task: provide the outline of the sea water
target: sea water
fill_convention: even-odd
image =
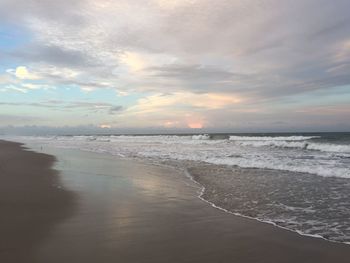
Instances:
[[[313,236],[322,237],[331,241],[350,243],[350,133],[314,133],[303,134],[217,134],[167,135],[111,135],[49,136],[15,137],[10,139],[25,142],[31,142],[58,147],[77,148],[83,150],[114,155],[121,157],[149,159],[153,162],[164,162],[169,161],[198,163],[210,167],[211,175],[216,177],[218,183],[222,179],[222,184],[207,185],[208,192],[201,195],[215,205],[223,208],[230,212],[272,223],[299,233]],[[218,192],[214,198],[210,191]]]

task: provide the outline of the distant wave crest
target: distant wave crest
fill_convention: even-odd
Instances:
[[[230,135],[229,140],[236,141],[302,141],[317,138],[319,138],[319,136],[231,136]]]
[[[264,146],[271,147],[292,148],[296,148],[326,152],[343,153],[350,153],[350,145],[342,145],[326,143],[322,143],[302,141],[291,141],[273,140],[271,141],[265,140],[261,141],[236,141],[235,143],[241,146],[264,147]]]
[[[210,138],[211,137],[207,134],[201,134],[197,135],[193,135],[192,138],[194,140],[209,140]]]

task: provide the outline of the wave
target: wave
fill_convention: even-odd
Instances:
[[[307,149],[312,150],[316,150],[325,152],[329,152],[346,153],[350,153],[350,145],[343,145],[324,143],[311,143],[307,145]]]
[[[289,159],[289,160],[266,158],[259,157],[250,159],[245,157],[240,158],[207,158],[199,161],[203,161],[212,164],[220,165],[237,166],[243,168],[247,168],[268,169],[286,171],[297,173],[302,173],[313,174],[325,177],[329,177],[350,178],[350,172],[348,167],[338,167],[334,166],[322,165],[319,163],[302,162],[298,162],[298,163],[294,160]],[[191,159],[194,161],[198,161],[197,159]]]
[[[197,140],[210,140],[211,136],[208,134],[196,134],[194,135],[144,135],[111,135],[110,137],[115,139],[132,140],[141,140],[152,141],[150,140],[159,141],[163,140],[174,141],[178,141]]]
[[[258,221],[263,223],[270,224],[276,227],[289,231],[296,233],[300,235],[309,237],[318,238],[334,243],[340,243],[350,245],[350,242],[344,241],[333,240],[328,237],[329,236],[325,236],[318,234],[313,234],[307,233],[298,229],[294,229],[289,227],[280,225],[277,220],[255,217],[247,215],[246,214],[222,207],[212,200],[208,199],[204,197],[205,193],[207,190],[205,186],[197,181],[188,170],[186,167],[183,171],[185,175],[186,176],[196,185],[198,186],[197,197],[201,200],[207,203],[214,208],[222,211],[229,214]]]
[[[316,138],[320,138],[320,136],[231,136],[230,135],[229,140],[236,141],[301,141],[308,140]]]
[[[209,140],[210,138],[211,137],[207,134],[201,134],[197,135],[193,135],[192,138],[194,140]]]
[[[192,140],[194,144],[201,143],[200,141],[213,141],[212,143],[220,142],[225,140],[211,140],[211,136],[208,134],[196,134],[194,135],[105,135],[93,136],[89,135],[69,136],[60,136],[56,139],[72,140],[74,139],[78,141],[103,141],[108,142],[106,141],[115,142],[119,141],[138,142],[143,142],[152,143],[152,142],[168,144],[171,143],[191,143]]]
[[[296,141],[296,136],[289,136],[286,138],[294,138],[294,141],[278,140],[252,141],[254,140],[241,141],[230,141],[226,139],[217,140],[208,138],[205,134],[192,136],[193,135],[145,136],[75,136],[58,136],[53,139],[52,137],[40,137],[14,138],[13,141],[24,141],[32,140],[39,143],[45,143],[53,146],[62,147],[69,147],[130,157],[134,158],[151,158],[161,160],[167,159],[195,161],[232,166],[237,166],[247,168],[263,168],[303,173],[308,173],[328,177],[337,177],[350,178],[350,169],[348,159],[350,156],[350,145],[341,145],[311,141]],[[289,150],[284,148],[295,148]]]
[[[235,141],[235,144],[242,146],[246,146],[261,147],[265,146],[272,147],[291,148],[299,148],[306,149],[308,143],[307,143],[303,141],[296,141],[274,140],[270,141],[266,140],[262,141],[253,141],[246,140],[248,141]]]
[[[301,141],[285,141],[279,140],[275,141],[271,141],[265,140],[267,141],[236,141],[235,143],[241,146],[263,147],[266,146],[270,147],[293,148],[298,148],[306,150],[312,150],[325,152],[338,153],[350,153],[350,145],[344,145],[325,143],[320,143]]]

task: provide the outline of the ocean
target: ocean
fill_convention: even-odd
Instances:
[[[183,170],[203,186],[199,197],[224,211],[266,222],[302,234],[326,239],[332,241],[350,244],[350,133],[256,133],[252,134],[189,134],[159,135],[100,135],[12,137],[7,139],[53,147],[73,148],[121,157],[148,160],[153,163],[173,165]]]

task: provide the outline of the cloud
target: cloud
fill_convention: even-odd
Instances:
[[[15,91],[23,93],[26,93],[31,90],[43,89],[47,90],[53,88],[52,86],[41,83],[42,77],[38,74],[32,70],[27,68],[26,66],[19,66],[14,69],[7,69],[5,74],[0,74],[0,91],[4,92],[9,91]]]
[[[57,46],[51,45],[43,45],[40,43],[33,43],[26,46],[21,50],[7,52],[7,56],[17,60],[24,61],[32,63],[41,63],[63,67],[80,68],[98,67],[98,62],[90,57],[79,50],[75,50],[67,49]]]
[[[213,79],[216,80],[224,80],[234,75],[234,73],[221,69],[213,67],[208,66],[196,65],[186,65],[174,64],[165,65],[156,67],[151,67],[146,70],[153,72],[154,76],[163,77],[168,77],[180,79],[196,79],[200,78],[201,79],[205,78],[210,81]]]
[[[128,68],[132,71],[138,71],[142,69],[146,66],[147,62],[145,60],[140,54],[133,52],[125,52],[121,57],[121,62],[127,65]]]
[[[125,107],[119,106],[112,106],[109,110],[109,114],[114,114],[119,112],[125,109],[123,108]]]
[[[221,91],[225,93],[238,90],[256,94],[261,97],[283,96],[293,93],[301,93],[350,83],[345,68],[348,64],[347,44],[350,38],[350,21],[346,12],[350,7],[349,1],[336,0],[332,5],[329,1],[279,1],[275,0],[261,1],[219,1],[213,6],[212,1],[177,1],[170,3],[166,1],[147,1],[142,4],[138,1],[106,1],[99,3],[88,0],[82,0],[72,4],[66,1],[44,3],[32,1],[3,1],[1,10],[10,10],[23,16],[27,29],[33,33],[35,41],[23,51],[16,51],[15,55],[33,63],[41,63],[47,66],[76,70],[77,74],[72,77],[62,76],[56,79],[48,73],[45,77],[53,83],[67,83],[98,88],[115,88],[138,91],[151,90],[160,91],[166,80],[171,81],[171,88],[179,90],[184,89],[199,92]],[[161,56],[172,57],[172,61],[153,59]],[[122,63],[127,66],[127,72],[117,70]],[[97,85],[103,78],[106,85]],[[16,19],[9,17],[11,23],[16,23]],[[53,15],[57,11],[61,12],[60,17]],[[84,78],[90,79],[86,84]],[[141,73],[145,69],[146,76]],[[135,71],[141,74],[135,76]],[[133,15],[137,11],[138,16]]]
[[[76,11],[83,7],[82,4],[86,4],[86,1],[78,0],[72,2],[65,0],[57,1],[53,0],[49,0],[40,2],[33,0],[19,0],[15,1],[9,0],[2,0],[1,3],[0,14],[1,18],[5,21],[23,23],[28,19],[32,17],[36,17],[39,19],[45,19],[53,21],[51,22],[59,21],[62,23],[67,23],[67,25],[79,24],[83,22],[83,17]]]
[[[24,79],[29,79],[34,80],[32,79],[37,79],[37,76],[28,72],[27,68],[24,66],[21,66],[17,67],[14,73],[16,77],[23,80]]]
[[[21,123],[22,125],[26,123],[30,123],[31,122],[40,120],[40,118],[31,116],[16,115],[4,114],[0,114],[0,123],[7,123],[7,125],[11,125]]]
[[[141,1],[137,0],[99,1],[88,0],[66,1],[3,0],[0,4],[0,23],[20,28],[30,36],[26,43],[9,51],[2,52],[1,56],[16,62],[16,66],[11,65],[7,68],[15,68],[11,76],[0,76],[1,91],[14,90],[27,93],[35,89],[47,89],[51,87],[76,86],[85,91],[100,89],[114,89],[120,94],[132,94],[142,98],[125,110],[117,105],[100,105],[108,115],[118,112],[118,116],[127,123],[148,119],[160,125],[167,124],[186,125],[177,115],[192,113],[195,119],[205,118],[207,123],[223,125],[240,114],[255,113],[257,108],[278,110],[282,103],[289,100],[301,100],[306,96],[319,96],[320,91],[331,94],[340,86],[350,85],[350,21],[348,13],[350,2],[346,0],[308,0],[283,1],[277,0],[219,0],[214,2],[209,0],[183,0],[171,1],[155,0]],[[92,111],[98,109],[91,105],[62,105],[64,109],[85,107]],[[222,117],[217,118],[217,113],[220,109]],[[293,110],[301,106],[295,103]],[[275,122],[280,123],[277,113]],[[139,113],[136,119],[129,119]],[[296,119],[284,112],[285,116]]]
[[[38,107],[50,109],[60,110],[62,111],[81,110],[81,109],[91,113],[106,112],[110,114],[114,114],[123,110],[124,110],[124,107],[108,103],[100,102],[73,101],[47,100],[49,101],[37,102],[0,102],[0,106],[6,106],[29,107]]]
[[[177,92],[179,93],[163,94],[157,94],[146,97],[139,100],[136,106],[129,108],[128,111],[132,112],[132,111],[144,113],[148,113],[156,111],[164,111],[172,108],[175,109],[177,108],[194,110],[199,109],[221,109],[228,105],[236,104],[241,102],[240,98],[236,96],[211,93],[207,94],[198,94],[186,92]]]
[[[1,88],[0,89],[1,92],[13,91],[23,93],[27,93],[28,91],[27,89],[18,87],[13,85],[6,85],[5,87]]]

